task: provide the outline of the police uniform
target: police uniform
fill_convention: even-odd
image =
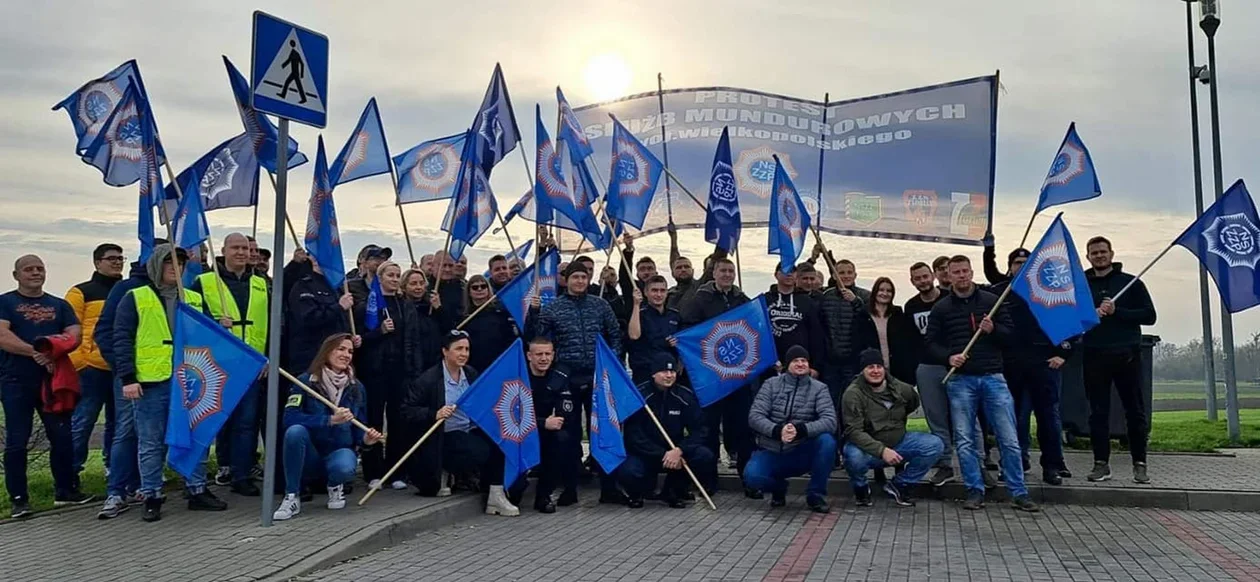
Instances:
[[[617,477],[629,496],[632,507],[641,506],[643,497],[654,489],[657,477],[662,471],[667,474],[660,498],[672,507],[682,507],[682,500],[691,485],[685,470],[669,470],[662,466],[663,457],[671,448],[646,410],[641,410],[630,417],[626,422],[624,434],[627,457],[617,471]],[[703,412],[691,390],[676,383],[667,389],[657,386],[655,380],[640,386],[647,408],[651,409],[672,442],[683,451],[683,459],[705,486],[710,488],[716,483],[716,459],[712,451],[703,445],[705,433]],[[672,356],[660,353],[654,361],[654,372],[677,370]]]
[[[534,504],[536,509],[549,513],[555,508],[546,509],[551,503],[551,496],[558,484],[563,488],[560,505],[568,506],[577,502],[577,488],[582,452],[582,404],[577,392],[572,386],[568,375],[562,366],[555,365],[543,376],[529,375],[540,439],[540,463]],[[545,420],[552,415],[563,418],[563,425],[560,430],[552,431],[545,428]]]

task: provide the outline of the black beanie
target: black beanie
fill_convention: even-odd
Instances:
[[[787,351],[785,355],[785,360],[784,365],[789,364],[796,359],[803,358],[809,361],[809,353],[805,348],[799,345],[792,345]]]
[[[873,348],[869,348],[860,353],[859,359],[859,369],[864,369],[871,365],[875,365],[884,366],[884,359],[881,351]]]
[[[1013,262],[1017,259],[1025,259],[1029,258],[1031,252],[1026,249],[1022,248],[1018,248],[1008,253],[1008,265]]]
[[[585,273],[588,277],[592,276],[590,270],[586,268],[584,264],[577,261],[575,261],[569,264],[569,265],[563,274],[565,281],[573,274],[578,272]]]
[[[668,353],[659,353],[652,359],[652,372],[653,374],[665,371],[676,371],[675,360],[673,355]]]

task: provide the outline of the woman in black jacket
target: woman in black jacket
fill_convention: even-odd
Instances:
[[[489,489],[485,513],[509,516],[519,516],[519,509],[507,499],[503,486],[504,457],[497,444],[462,411],[453,405],[475,384],[479,374],[477,370],[467,365],[471,346],[467,332],[453,329],[442,337],[442,361],[412,381],[401,403],[401,419],[422,435],[441,420],[444,424],[425,441],[410,467],[410,473],[421,497],[449,494],[445,489],[445,473],[458,474],[479,470],[483,487]]]
[[[893,304],[895,296],[895,286],[889,278],[881,277],[873,284],[868,310],[876,332],[876,344],[884,359],[885,366],[894,378],[911,385],[916,384],[917,350],[921,337],[912,318],[904,313],[902,308]]]
[[[471,344],[471,353],[468,364],[479,371],[489,367],[520,335],[518,327],[509,313],[492,295],[488,280],[481,274],[470,277],[466,287],[466,294],[464,302],[464,312],[460,318],[464,323],[462,329],[468,333]],[[489,305],[485,304],[494,301]]]

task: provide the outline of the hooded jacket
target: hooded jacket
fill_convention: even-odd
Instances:
[[[128,278],[115,284],[111,289],[102,307],[95,328],[90,335],[98,349],[103,360],[111,369],[115,368],[113,353],[113,336],[115,320],[119,304],[129,291],[150,284],[145,264],[135,260],[131,265]]]
[[[816,354],[820,356],[826,353],[826,334],[816,301],[808,292],[798,289],[786,294],[780,293],[777,285],[772,285],[765,295],[770,323],[775,340],[777,358],[782,364],[787,364],[785,357],[787,350],[796,345],[806,348],[812,356]]]
[[[764,450],[780,453],[791,450],[808,438],[824,433],[833,434],[837,431],[836,410],[826,385],[808,376],[796,376],[789,373],[784,373],[766,381],[758,392],[750,409],[748,420],[749,426],[755,434],[758,446]],[[786,424],[793,424],[798,435],[791,443],[782,443],[781,433]]]
[[[133,294],[128,294],[121,299],[114,319],[113,344],[113,370],[124,385],[136,382],[137,365],[135,349],[136,335],[140,321],[140,315]],[[165,305],[178,300],[178,286],[155,283],[161,280],[163,264],[173,252],[173,247],[167,243],[155,246],[145,266],[148,277],[147,285],[152,287],[161,302]],[[174,312],[167,309],[167,324],[173,335],[175,327],[170,319]]]
[[[1143,282],[1139,279],[1121,296],[1112,315],[1099,318],[1101,323],[1085,334],[1084,341],[1085,347],[1108,350],[1120,350],[1137,349],[1141,343],[1141,326],[1156,324],[1157,315],[1150,296]],[[1095,306],[1101,305],[1102,300],[1113,297],[1133,279],[1133,275],[1122,272],[1122,264],[1116,261],[1107,275],[1099,276],[1094,268],[1087,270],[1086,274]]]
[[[891,377],[885,376],[885,389],[878,395],[864,377],[859,375],[843,394],[841,407],[843,412],[845,438],[866,453],[879,459],[886,448],[895,446],[903,440],[909,415],[919,408],[920,402],[919,396],[912,386]]]

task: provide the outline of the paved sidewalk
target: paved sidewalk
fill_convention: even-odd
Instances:
[[[346,508],[337,512],[325,509],[323,494],[303,505],[300,516],[265,529],[260,526],[260,500],[226,493],[226,488],[214,489],[230,506],[224,513],[189,512],[179,493],[168,496],[161,521],[152,524],[141,521],[139,506],[110,521],[99,521],[95,515],[99,505],[18,521],[0,521],[0,581],[62,582],[67,580],[149,582],[249,581],[263,579],[300,563],[315,564],[321,555],[331,556],[351,543],[358,548],[379,549],[419,532],[415,525],[441,526],[474,514],[478,500],[468,495],[442,499],[422,498],[408,492],[382,491],[362,507],[355,505],[367,487],[359,482]]]
[[[698,506],[675,511],[653,503],[641,511],[594,505],[591,499],[549,517],[530,511],[515,519],[483,516],[418,536],[414,541],[296,579],[305,582],[328,581],[611,580],[638,581],[678,580],[693,581],[725,580],[808,581],[841,580],[913,581],[928,580],[1010,581],[1095,580],[1260,580],[1260,539],[1242,532],[1260,532],[1260,514],[1047,506],[1043,514],[1021,514],[999,503],[979,512],[966,512],[953,502],[921,501],[918,507],[901,509],[880,498],[871,508],[856,508],[839,497],[831,515],[819,516],[804,510],[802,496],[789,496],[789,507],[777,510],[734,494],[718,495],[719,513]]]

